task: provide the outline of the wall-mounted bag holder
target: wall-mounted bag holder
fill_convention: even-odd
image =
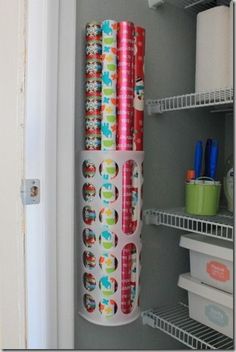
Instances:
[[[79,312],[82,317],[95,324],[107,326],[116,326],[128,324],[137,319],[140,313],[139,302],[140,259],[141,245],[142,211],[142,203],[143,165],[144,153],[133,151],[83,151],[81,155],[81,183],[80,216],[81,218],[79,236],[81,254],[80,259],[80,276],[78,281],[80,290],[79,301]],[[127,185],[127,171],[132,164],[132,185]],[[127,208],[127,201],[132,194],[132,209]],[[131,214],[131,222],[126,220],[127,212]],[[126,230],[128,224],[132,229],[128,234]],[[124,191],[128,193],[128,199],[125,195]]]

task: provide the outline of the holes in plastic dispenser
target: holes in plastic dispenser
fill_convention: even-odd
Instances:
[[[96,236],[94,232],[90,229],[89,228],[85,228],[83,231],[83,241],[86,247],[90,248],[95,244],[96,240]]]
[[[96,168],[95,164],[91,161],[89,160],[85,160],[83,163],[82,168],[83,176],[86,178],[92,178],[94,177],[96,172]]]
[[[104,254],[100,256],[99,261],[99,265],[102,270],[107,274],[110,274],[114,272],[117,268],[118,264],[118,262],[117,258],[113,255],[108,253],[104,253]]]
[[[93,297],[89,294],[85,294],[83,299],[84,303],[84,306],[86,310],[90,313],[94,312],[94,311],[96,308],[96,303]]]
[[[99,195],[101,199],[104,204],[114,203],[117,200],[118,196],[118,190],[116,186],[110,183],[107,183],[103,184],[99,191]]]
[[[124,233],[128,235],[133,234],[136,230],[139,220],[140,216],[139,211],[140,207],[139,204],[140,200],[139,189],[139,182],[140,172],[137,163],[132,160],[128,160],[124,165],[122,171],[122,213],[122,229]]]
[[[116,224],[118,221],[118,214],[116,210],[109,208],[102,208],[99,214],[99,219],[102,224],[105,225],[111,226]]]
[[[102,315],[108,318],[111,317],[112,317],[116,314],[117,310],[117,305],[115,301],[111,299],[109,299],[103,298],[101,302],[99,302],[99,310]]]
[[[85,289],[87,289],[89,291],[93,291],[96,287],[96,280],[94,276],[90,273],[85,273],[83,276],[83,281]]]
[[[82,191],[84,200],[88,202],[89,202],[93,201],[96,195],[96,190],[95,186],[89,183],[85,183],[83,186],[83,190]]]
[[[106,159],[100,164],[99,169],[100,174],[105,181],[106,179],[106,181],[114,179],[118,174],[119,170],[117,163],[111,159]]]
[[[105,297],[109,297],[114,294],[117,290],[118,285],[116,280],[115,279],[115,278],[107,276],[103,276],[100,280],[99,283],[99,287],[101,291],[103,296]]]
[[[96,218],[96,213],[94,209],[90,206],[85,206],[83,209],[83,219],[85,223],[85,224],[90,225],[94,222],[95,222]]]
[[[122,251],[122,266],[121,289],[121,309],[124,314],[130,313],[134,307],[136,299],[137,289],[137,283],[136,285],[137,279],[137,252],[135,244],[130,243],[125,246]]]
[[[83,262],[85,267],[91,270],[92,269],[96,266],[96,258],[94,254],[92,252],[88,251],[84,251],[83,256]]]
[[[99,243],[105,250],[109,250],[115,248],[118,242],[118,238],[116,234],[112,232],[108,229],[104,228],[104,229],[100,235],[99,238]]]

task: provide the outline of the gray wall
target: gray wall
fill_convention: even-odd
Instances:
[[[234,136],[233,119],[233,115],[234,114],[230,113],[225,116],[225,156],[226,160],[233,152],[234,144]]]
[[[83,108],[83,71],[84,29],[86,22],[93,20],[101,20],[108,18],[119,20],[130,20],[146,28],[147,33],[146,54],[146,98],[153,98],[190,92],[194,89],[195,46],[195,19],[174,6],[166,5],[157,11],[149,10],[147,0],[77,0],[77,53],[76,122],[76,140],[77,164],[79,168],[79,152],[82,148]],[[197,112],[187,111],[176,113],[169,113],[150,117],[145,115],[145,175],[144,208],[155,207],[169,207],[184,206],[184,176],[187,169],[193,166],[193,154],[195,141],[209,137],[216,138],[223,144],[225,139],[224,130],[225,119],[219,114],[209,115],[206,111],[202,110]],[[171,229],[144,225],[142,236],[143,243],[142,260],[142,273],[141,280],[142,284],[141,305],[142,310],[165,304],[172,304],[181,300],[186,300],[186,293],[177,288],[178,274],[189,271],[188,256],[185,250],[179,248],[178,244],[181,232]],[[143,325],[141,319],[124,327],[108,328],[97,326],[89,323],[77,315],[76,309],[76,348],[81,349],[151,349],[160,350],[185,348],[180,344],[161,332]],[[219,175],[222,175],[224,152],[222,147]],[[78,205],[81,194],[78,187],[77,198]],[[76,255],[79,255],[79,248],[76,248]],[[76,230],[76,236],[80,235]]]

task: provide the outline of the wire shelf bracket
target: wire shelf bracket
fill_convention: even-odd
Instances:
[[[149,8],[154,9],[154,10],[163,5],[164,4],[164,0],[148,0]]]
[[[218,215],[214,216],[193,216],[185,213],[184,208],[176,208],[174,209],[148,209],[144,211],[144,217],[146,225],[161,225],[183,230],[225,240],[233,241],[234,237],[234,222],[233,215],[227,211],[221,211]]]
[[[160,308],[147,310],[142,313],[143,324],[151,326],[152,328],[156,328],[172,337],[192,349],[197,350],[205,350],[209,349],[216,350],[230,350],[234,348],[234,343],[232,339],[190,318],[188,308],[185,304],[181,303],[174,306],[167,306]]]
[[[168,97],[154,100],[148,99],[146,102],[148,113],[149,115],[156,114],[161,114],[165,112],[182,110],[198,108],[218,106],[231,105],[233,104],[234,92],[233,88],[224,88],[226,89],[221,89],[207,92],[203,92],[187,94],[183,95]]]

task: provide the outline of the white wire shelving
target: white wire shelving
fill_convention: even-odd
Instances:
[[[216,6],[223,5],[229,6],[230,0],[149,0],[149,4],[150,8],[156,9],[161,6],[164,5],[165,2],[178,7],[183,8],[190,13],[195,15],[200,12]]]
[[[229,6],[230,0],[182,0],[183,4],[185,10],[190,11],[195,14],[199,12],[203,11],[216,6],[223,5]]]
[[[234,92],[233,88],[227,88],[206,92],[201,92],[163,98],[154,100],[148,99],[146,102],[149,115],[155,114],[159,114],[170,111],[175,111],[189,109],[220,106],[231,105],[233,104]]]
[[[144,216],[146,224],[158,225],[162,225],[191,232],[222,239],[230,241],[233,241],[234,237],[233,227],[234,223],[234,219],[232,214],[226,210],[222,210],[218,215],[214,216],[195,216],[185,213],[184,208],[175,208],[173,209],[148,209],[144,211]]]
[[[142,312],[143,323],[152,327],[160,330],[171,336],[180,342],[192,349],[199,350],[206,350],[210,349],[215,350],[233,350],[234,346],[233,339],[230,338],[194,320],[189,317],[188,307],[181,303],[174,306],[170,306],[149,310]]]

